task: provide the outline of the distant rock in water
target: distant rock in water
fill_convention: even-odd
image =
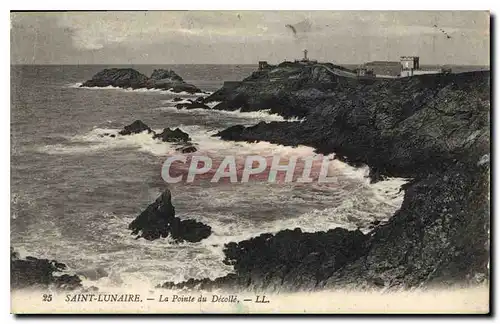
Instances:
[[[175,143],[180,146],[176,150],[182,153],[192,153],[197,151],[196,147],[191,143],[191,139],[188,134],[177,128],[174,131],[169,128],[165,128],[162,133],[153,135],[153,138],[160,139],[164,142],[171,142]]]
[[[137,238],[141,237],[151,241],[162,237],[164,238],[170,235],[172,239],[178,242],[186,241],[191,242],[197,242],[211,235],[211,227],[195,220],[182,220],[175,216],[175,209],[171,202],[171,194],[167,188],[163,193],[138,216],[135,220],[130,223],[129,228],[133,235],[138,235]]]
[[[174,130],[169,129],[171,128],[165,128],[162,133],[154,135],[153,138],[157,139],[158,138],[165,142],[187,142],[191,140],[191,139],[188,134],[177,128]]]
[[[149,133],[154,133],[154,131],[140,120],[136,120],[131,124],[124,127],[125,128],[118,133],[121,135],[128,135],[141,133],[145,131]]]
[[[62,290],[73,290],[82,288],[81,279],[76,275],[63,274],[58,276],[54,275],[55,272],[59,272],[64,270],[67,268],[65,264],[53,260],[43,259],[27,256],[26,259],[20,259],[18,253],[11,249],[11,289],[34,288],[39,288],[46,289],[50,287]]]
[[[131,68],[114,68],[110,69],[106,69],[94,75],[91,80],[84,82],[80,87],[106,87],[110,86],[124,88],[141,89],[139,88],[170,90],[173,92],[201,93],[203,91],[191,84],[184,82],[182,78],[173,71],[161,69],[154,70],[150,78],[143,74]]]
[[[98,73],[93,76],[92,79],[85,82],[80,86],[85,87],[104,87],[111,86],[125,88],[132,88],[134,89],[147,87],[147,85],[149,78],[143,74],[133,69],[129,68],[113,68],[111,69],[105,69]]]
[[[140,120],[135,120],[132,124],[125,126],[123,130],[119,131],[118,134],[124,136],[138,134],[145,132],[152,135],[152,139],[158,139],[164,142],[174,143],[176,151],[183,153],[192,153],[197,151],[197,149],[191,141],[189,134],[185,133],[181,129],[177,128],[173,130],[169,128],[165,128],[161,133],[157,134],[147,125]],[[105,137],[105,136],[115,138],[117,135],[110,133],[104,133],[98,136]]]
[[[152,74],[150,78],[154,80],[164,80],[172,82],[184,82],[184,80],[177,74],[172,70],[160,69],[155,69]]]

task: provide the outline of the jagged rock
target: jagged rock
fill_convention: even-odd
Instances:
[[[113,68],[111,69],[105,69],[94,75],[91,80],[85,82],[80,86],[85,87],[104,87],[111,86],[125,88],[133,88],[133,89],[147,87],[148,77],[133,69],[129,68]]]
[[[155,69],[152,73],[152,74],[150,78],[156,80],[167,80],[171,82],[184,82],[184,80],[177,74],[172,70],[159,69]]]
[[[191,139],[188,134],[177,128],[174,130],[169,129],[171,128],[165,128],[162,133],[153,135],[153,138],[158,139],[160,139],[165,142],[187,142],[191,140]]]
[[[150,127],[145,124],[140,120],[136,120],[131,124],[124,127],[125,128],[118,133],[121,135],[128,135],[141,133],[145,131],[149,133],[154,133],[154,131],[150,129]]]
[[[191,219],[185,220],[180,220],[179,218],[175,218],[170,222],[171,230],[171,236],[174,240],[179,241],[197,242],[211,235],[211,227],[204,224]]]
[[[177,147],[176,150],[183,153],[192,153],[198,151],[192,142],[191,144],[191,139],[188,134],[177,128],[173,130],[169,128],[165,128],[161,133],[157,134],[148,126],[138,119],[131,124],[124,127],[125,128],[118,133],[121,135],[128,135],[141,133],[146,132],[152,135],[153,139],[159,139],[165,142],[170,142],[175,143]],[[116,137],[116,135],[108,133],[105,133],[99,136]]]
[[[182,241],[197,242],[211,235],[211,227],[199,222],[192,220],[181,220],[175,216],[175,209],[171,202],[171,192],[167,189],[133,221],[128,225],[133,235],[137,235],[137,239],[141,237],[148,240],[154,240],[162,237],[164,238],[170,235],[172,239],[178,242]]]
[[[18,254],[11,248],[11,289],[36,288],[34,287],[45,289],[52,287],[56,289],[67,290],[73,290],[82,288],[81,280],[78,276],[74,275],[63,274],[58,276],[53,273],[63,271],[67,268],[65,264],[53,260],[43,259],[28,256],[24,260],[20,259]]]

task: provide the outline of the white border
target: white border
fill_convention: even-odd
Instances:
[[[167,2],[159,0],[154,0],[143,2],[132,0],[123,0],[118,3],[113,3],[96,0],[78,1],[62,1],[58,0],[30,1],[23,0],[10,3],[12,10],[488,10],[492,8],[494,1],[481,0],[469,1],[458,1],[448,2],[428,0],[410,1],[375,1],[363,0],[338,2],[314,0],[312,1],[280,1],[254,0],[245,2],[239,1],[228,2],[221,0],[205,1],[201,0],[183,1],[171,1]]]
[[[245,2],[234,1],[230,3],[223,0],[210,0],[173,1],[151,0],[146,2],[134,0],[123,0],[112,3],[108,1],[97,0],[75,1],[45,0],[43,1],[28,1],[2,2],[0,6],[8,8],[2,10],[1,21],[2,60],[0,78],[3,104],[0,110],[0,119],[4,123],[0,129],[0,140],[2,152],[1,205],[4,211],[2,215],[4,223],[10,218],[10,59],[9,55],[10,41],[10,26],[8,10],[140,10],[263,10],[381,10],[490,10],[494,13],[500,13],[498,1],[475,0],[471,1],[448,1],[422,0],[413,2],[405,1],[348,1],[340,2],[311,0],[299,2],[283,1],[256,0]],[[2,319],[10,322],[16,319],[10,314],[10,304],[8,250],[10,243],[10,226],[3,223],[1,227],[3,241],[0,258],[3,263],[1,280],[2,284],[1,301],[3,308],[1,312]],[[147,318],[150,320],[163,323],[182,320],[191,321],[197,321],[202,318]],[[77,321],[98,323],[112,319],[106,318],[85,318]],[[143,317],[136,317],[131,319],[113,318],[112,321],[144,321]],[[419,319],[428,322],[456,319],[432,319],[427,317]],[[336,318],[323,318],[323,320],[341,322],[348,319]],[[211,318],[218,321],[223,320],[233,321],[242,319],[230,318]],[[500,221],[496,219],[493,231],[497,234]],[[55,318],[32,318],[36,321],[51,321]],[[497,190],[492,200],[500,202],[500,195]],[[495,283],[498,282],[498,267],[494,265],[495,273]],[[499,122],[499,112],[496,110],[494,124]],[[262,318],[253,318],[252,321],[259,322],[270,320]],[[493,182],[498,185],[498,171]],[[495,40],[495,44],[498,39],[498,33],[493,33]],[[78,319],[60,318],[66,321],[73,321]],[[495,83],[495,94],[498,90],[498,83]],[[494,161],[498,161],[498,156],[494,153]],[[496,143],[496,133],[492,141]],[[308,320],[312,318],[302,318],[299,320]],[[495,246],[494,251],[498,251],[499,247]],[[495,262],[499,258],[495,253]],[[386,321],[385,317],[377,320]],[[491,72],[496,75],[497,69]],[[295,320],[289,317],[284,320]]]

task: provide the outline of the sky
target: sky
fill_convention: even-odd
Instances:
[[[309,58],[339,64],[356,64],[377,60],[398,61],[399,57],[409,55],[420,56],[420,64],[442,64],[489,65],[490,40],[489,13],[484,11],[150,11],[112,12],[24,12],[11,13],[11,64],[255,64],[262,59],[274,63],[301,58],[303,49],[307,49]]]

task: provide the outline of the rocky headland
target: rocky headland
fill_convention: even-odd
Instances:
[[[91,80],[86,80],[80,87],[107,87],[109,86],[127,89],[154,89],[169,90],[176,93],[185,92],[192,94],[197,93],[202,93],[203,91],[191,84],[187,83],[178,75],[173,70],[157,69],[154,70],[150,77],[147,76],[131,68],[112,68],[108,69],[105,69],[94,75]]]
[[[256,71],[240,82],[227,83],[220,89],[204,99],[204,103],[213,102],[221,102],[212,109],[233,111],[239,109],[243,112],[263,110],[269,110],[273,114],[279,114],[286,118],[295,117],[301,118],[307,115],[311,107],[322,101],[332,93],[344,86],[352,86],[358,84],[360,80],[351,78],[352,71],[330,63],[307,65],[290,62],[284,62],[276,66],[269,65],[267,69]]]
[[[299,229],[264,235],[238,243],[230,243],[225,246],[225,262],[234,266],[234,273],[215,279],[191,280],[177,284],[168,282],[160,285],[165,288],[211,288],[267,290],[310,290],[328,288],[404,288],[477,284],[489,280],[490,174],[490,71],[427,75],[396,79],[355,79],[334,66],[322,64],[302,65],[287,62],[255,73],[238,84],[224,87],[208,97],[205,101],[222,101],[212,109],[240,110],[245,111],[267,109],[284,116],[305,118],[304,122],[263,122],[251,127],[234,126],[215,134],[225,140],[254,142],[263,141],[293,146],[308,145],[325,154],[335,153],[338,158],[353,165],[369,165],[372,182],[389,177],[402,177],[410,180],[401,188],[405,192],[402,206],[387,223],[379,225],[366,234],[336,228],[326,232],[303,233]]]

